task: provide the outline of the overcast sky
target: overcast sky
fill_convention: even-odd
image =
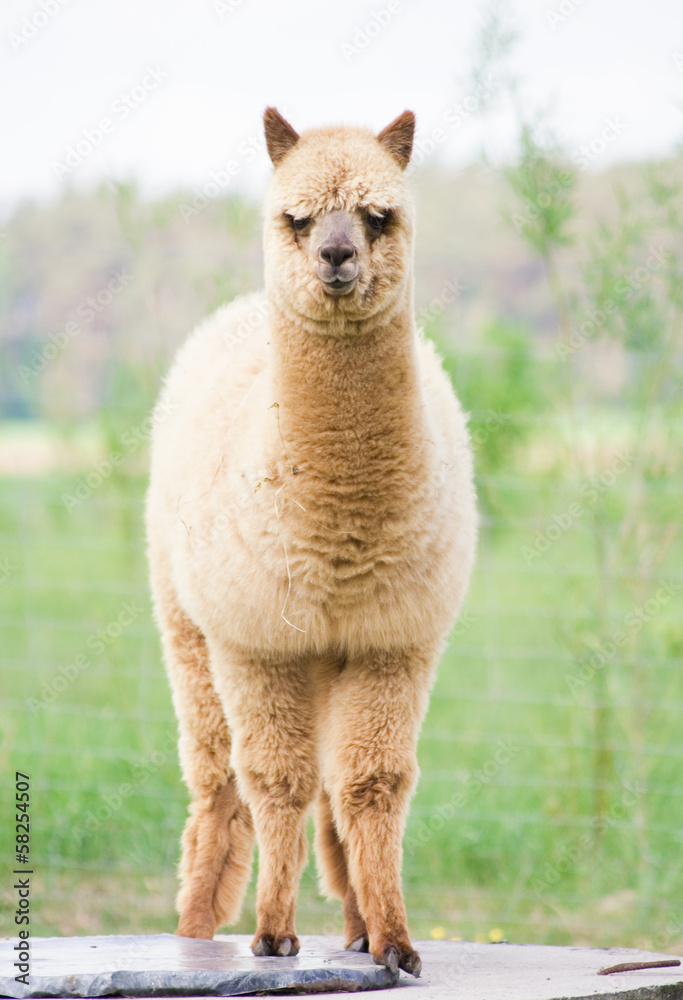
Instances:
[[[506,104],[483,119],[458,111],[459,102],[485,104],[488,96],[473,98],[465,83],[485,5],[479,0],[346,0],[342,3],[307,0],[16,0],[3,0],[0,16],[0,113],[3,147],[0,169],[0,207],[5,215],[23,196],[52,196],[67,184],[86,185],[104,177],[134,176],[154,195],[181,184],[199,189],[232,160],[231,184],[260,188],[269,166],[261,146],[261,115],[266,104],[275,104],[298,129],[334,121],[366,124],[378,130],[406,107],[416,111],[422,147],[438,159],[458,165],[470,162],[484,143],[492,156],[503,155],[514,129]],[[591,167],[671,152],[683,137],[683,8],[680,0],[652,0],[638,4],[612,0],[512,0],[521,36],[510,65],[525,82],[527,104],[554,102],[554,123],[571,151],[589,144]]]

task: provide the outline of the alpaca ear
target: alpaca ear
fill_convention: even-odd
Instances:
[[[406,110],[395,119],[376,136],[377,140],[389,151],[402,169],[407,166],[412,152],[413,140],[415,128],[415,116],[413,112]]]
[[[265,135],[268,152],[272,161],[276,166],[282,158],[298,141],[299,135],[280,113],[273,107],[267,107],[263,115]]]

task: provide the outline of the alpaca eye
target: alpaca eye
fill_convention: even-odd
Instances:
[[[311,217],[300,218],[298,219],[291,216],[287,216],[293,228],[297,231],[301,231],[307,227],[311,221]]]
[[[391,211],[388,210],[379,214],[368,213],[366,218],[371,229],[374,233],[379,234],[384,230],[391,216]]]

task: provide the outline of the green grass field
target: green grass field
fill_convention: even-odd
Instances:
[[[683,766],[680,601],[680,548],[644,576],[631,566],[614,564],[606,575],[602,550],[626,524],[636,482],[628,470],[612,483],[540,553],[528,555],[539,536],[574,503],[584,481],[547,472],[548,438],[541,429],[523,444],[513,473],[489,473],[481,489],[484,512],[478,561],[466,607],[442,663],[418,750],[422,774],[406,831],[404,877],[411,927],[415,935],[486,939],[499,930],[511,941],[637,945],[675,951],[683,949]],[[32,926],[34,934],[163,931],[174,929],[175,869],[187,798],[177,765],[174,715],[150,611],[141,518],[144,477],[119,469],[76,505],[71,502],[79,472],[4,479],[0,484],[0,621],[2,628],[2,826],[9,871],[12,856],[14,771],[31,776]],[[319,897],[312,859],[302,881],[298,927],[303,932],[337,932],[341,926],[339,905]],[[652,523],[666,524],[680,505],[680,480],[668,476],[646,485]],[[253,880],[238,932],[254,928]],[[8,927],[15,902],[9,874],[1,893]],[[608,655],[588,661],[597,642]]]

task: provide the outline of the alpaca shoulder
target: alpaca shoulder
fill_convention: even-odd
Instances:
[[[263,363],[267,336],[267,302],[264,292],[239,297],[219,308],[196,327],[179,350],[165,382],[160,405],[171,400],[176,404],[193,401],[203,402],[202,391],[222,385],[229,390],[231,382],[237,380],[241,371],[250,369]]]
[[[471,451],[468,427],[468,415],[464,410],[453,388],[450,378],[445,370],[435,344],[426,338],[420,329],[417,335],[417,357],[421,380],[423,395],[435,436],[441,443],[440,451],[442,459],[450,466],[456,455],[458,468],[467,469],[467,476],[471,478]]]

